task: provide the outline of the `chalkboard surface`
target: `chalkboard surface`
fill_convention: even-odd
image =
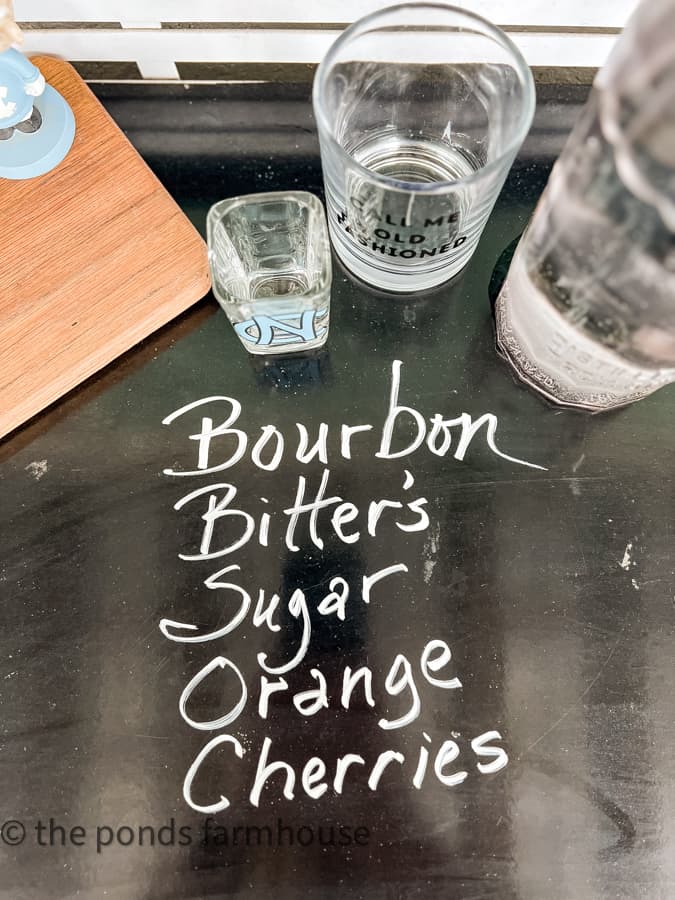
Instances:
[[[313,356],[263,361],[250,359],[211,298],[1,445],[2,540],[2,898],[458,898],[462,900],[656,898],[675,896],[675,769],[673,711],[673,388],[619,412],[595,417],[551,408],[515,383],[496,355],[487,285],[499,255],[524,226],[583,96],[583,89],[541,88],[538,117],[474,258],[460,280],[429,295],[404,299],[375,295],[335,268],[330,336],[326,348]],[[106,105],[200,228],[210,202],[263,189],[322,189],[307,85],[100,90]]]

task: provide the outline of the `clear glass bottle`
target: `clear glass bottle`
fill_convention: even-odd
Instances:
[[[500,349],[522,379],[555,402],[597,411],[630,403],[675,380],[675,39],[675,0],[645,0],[631,19],[605,67],[596,77],[591,96],[558,161],[527,229],[518,246],[496,305],[497,338]]]

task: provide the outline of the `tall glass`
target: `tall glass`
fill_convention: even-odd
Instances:
[[[330,232],[335,250],[345,266],[366,282],[389,291],[411,292],[436,286],[461,270],[470,259],[513,160],[531,124],[535,102],[533,78],[521,54],[505,34],[485,20],[466,11],[446,5],[414,3],[397,6],[371,14],[348,28],[337,40],[319,67],[314,82],[313,103],[319,132]]]
[[[597,75],[591,96],[555,167],[532,220],[517,249],[496,305],[498,346],[523,380],[555,402],[596,411],[630,403],[675,379],[675,0],[645,0],[629,23],[604,69]]]

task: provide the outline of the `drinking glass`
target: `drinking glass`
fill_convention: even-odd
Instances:
[[[291,191],[254,194],[223,200],[210,208],[207,218],[207,236],[213,291],[246,349],[252,354],[289,353],[314,349],[325,344],[329,327],[331,268],[330,248],[325,216],[321,202],[309,192]]]
[[[312,96],[319,134],[330,232],[335,250],[345,266],[365,282],[387,291],[410,292],[430,288],[452,277],[468,263],[515,156],[531,124],[535,103],[533,76],[519,51],[504,33],[481,17],[449,5],[418,3],[391,7],[367,16],[347,29],[336,41],[317,70]]]
[[[556,403],[597,411],[627,404],[675,380],[675,43],[673,39],[675,0],[646,0],[637,10],[597,78],[587,104],[555,166],[532,219],[518,247],[496,305],[498,345],[521,379]]]

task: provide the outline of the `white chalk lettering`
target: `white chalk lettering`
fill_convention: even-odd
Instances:
[[[425,445],[434,456],[445,457],[453,447],[453,429],[460,429],[453,456],[458,461],[463,462],[468,449],[476,435],[485,424],[485,444],[496,456],[516,464],[541,470],[546,468],[506,453],[496,445],[497,416],[486,412],[475,420],[466,411],[450,418],[436,411],[427,420],[421,410],[400,403],[402,360],[393,360],[388,410],[381,429],[379,448],[374,455],[378,459],[392,460],[411,455]],[[210,416],[202,416],[200,432],[188,436],[190,440],[198,442],[197,468],[192,470],[164,469],[165,474],[173,476],[192,476],[216,473],[233,467],[243,460],[249,445],[248,433],[234,425],[241,418],[242,406],[236,399],[224,396],[211,396],[189,403],[164,418],[163,424],[169,425],[182,416],[199,407],[217,404],[227,404],[230,413],[217,427]],[[253,446],[250,458],[253,465],[265,471],[275,471],[282,462],[287,441],[281,431],[273,423],[261,426],[262,433]],[[329,424],[321,422],[315,442],[310,446],[309,429],[302,423],[296,423],[298,435],[295,459],[304,466],[317,459],[325,465],[329,464]],[[340,427],[340,457],[352,460],[352,437],[356,434],[372,431],[374,426],[368,423],[357,425],[342,423]],[[413,428],[399,449],[392,449],[395,428],[406,423]],[[227,447],[225,459],[210,466],[212,444],[216,438]],[[276,445],[269,460],[263,461],[262,452],[273,439]],[[410,479],[407,472],[405,490],[409,487]]]
[[[420,663],[422,673],[429,683],[440,688],[451,689],[461,688],[462,684],[458,676],[448,680],[438,679],[429,674],[429,671],[434,672],[438,671],[450,662],[452,656],[450,648],[445,641],[439,640],[433,640],[428,642],[423,651]],[[436,649],[440,649],[441,653],[437,657],[432,655]]]
[[[345,621],[346,615],[346,602],[349,596],[350,589],[348,584],[345,579],[340,576],[335,576],[329,583],[330,592],[324,597],[317,608],[318,612],[322,615],[328,615],[335,614],[341,621]]]
[[[296,459],[303,464],[307,464],[316,457],[326,466],[328,463],[328,453],[327,449],[328,427],[327,423],[321,423],[319,427],[319,435],[314,445],[309,449],[309,434],[307,429],[302,423],[295,423],[299,433],[299,443],[296,455]]]
[[[394,574],[401,572],[408,572],[407,566],[402,563],[397,563],[382,569],[370,575],[364,575],[362,582],[362,598],[364,603],[370,603],[370,592],[373,585]]]
[[[266,425],[262,427],[262,434],[256,442],[252,450],[251,458],[255,465],[264,470],[273,471],[277,469],[281,461],[283,455],[284,445],[284,440],[282,435],[274,425]],[[262,460],[262,453],[271,438],[274,438],[276,445],[270,460],[265,464]]]
[[[301,715],[308,717],[316,714],[321,708],[328,708],[329,703],[327,693],[327,684],[325,676],[317,668],[312,668],[309,673],[314,679],[318,681],[319,687],[299,693],[294,696],[293,701],[295,707]]]
[[[396,719],[390,720],[382,717],[377,724],[383,729],[387,730],[404,727],[413,721],[419,716],[421,709],[421,703],[419,693],[416,686],[410,663],[404,654],[398,653],[385,679],[385,687],[390,696],[397,696],[407,689],[410,693],[411,697],[410,707],[405,714]]]
[[[417,789],[421,789],[426,774],[429,757],[429,751],[424,745],[420,745],[418,764],[414,775],[412,781],[413,786]],[[426,741],[431,743],[431,737],[425,732],[423,732],[423,736]]]
[[[466,771],[460,771],[450,775],[444,775],[443,768],[453,762],[459,755],[459,748],[455,741],[447,740],[443,742],[436,756],[434,767],[435,773],[438,780],[445,785],[450,787],[455,786],[461,783],[467,778],[468,774]]]
[[[318,799],[326,792],[328,785],[322,781],[326,774],[326,768],[325,764],[320,758],[315,756],[308,760],[303,769],[301,781],[302,786],[307,795],[314,799]]]
[[[274,682],[270,681],[263,674],[260,681],[260,694],[258,708],[258,714],[261,719],[266,719],[268,714],[269,699],[272,694],[278,692],[288,690],[288,683],[285,679],[281,678]]]
[[[365,765],[365,760],[360,754],[348,753],[337,759],[336,771],[333,784],[333,788],[336,794],[341,794],[343,790],[345,777],[350,766],[355,765]]]
[[[186,774],[183,785],[183,796],[186,803],[194,810],[198,812],[208,814],[220,812],[230,807],[230,801],[222,794],[219,801],[210,805],[198,805],[192,798],[192,784],[203,762],[217,746],[226,743],[231,743],[234,747],[236,756],[241,760],[245,751],[238,739],[230,735],[216,735],[204,746],[191,765]]]
[[[250,595],[240,586],[232,583],[216,580],[232,571],[240,571],[240,565],[230,565],[209,576],[204,582],[205,586],[212,590],[229,590],[239,594],[242,598],[239,609],[229,622],[217,630],[203,634],[180,634],[185,631],[192,632],[197,631],[198,627],[192,624],[165,619],[160,620],[160,630],[167,639],[181,643],[201,643],[221,638],[238,627],[247,615],[251,605]],[[175,633],[170,629],[176,629]]]
[[[352,435],[361,432],[365,432],[373,430],[373,426],[369,424],[353,426],[345,424],[341,425],[341,454],[343,458],[350,460],[351,458],[351,439]]]
[[[352,695],[356,686],[359,681],[363,681],[363,688],[364,698],[370,707],[375,707],[375,702],[372,691],[372,681],[373,677],[372,670],[365,666],[361,667],[353,672],[350,666],[344,668],[343,677],[343,685],[341,697],[341,704],[345,709],[349,709]]]
[[[288,764],[282,761],[268,763],[269,750],[272,742],[269,737],[265,737],[259,760],[254,783],[249,796],[250,803],[257,808],[260,801],[260,795],[263,787],[270,776],[279,771],[285,772],[283,794],[289,801],[294,798],[295,776],[293,768]]]
[[[400,375],[402,364],[401,360],[395,360],[392,365],[392,378],[389,409],[382,432],[382,436],[379,450],[375,455],[380,458],[389,459],[399,458],[411,454],[423,443],[426,433],[426,423],[421,413],[413,408],[398,405],[398,398],[400,383]],[[417,433],[410,444],[401,450],[395,452],[391,452],[391,444],[396,421],[401,414],[406,414],[414,420],[417,429]]]
[[[181,695],[179,703],[179,710],[182,717],[187,724],[198,730],[216,730],[226,726],[237,719],[246,704],[247,696],[247,688],[243,676],[235,664],[230,660],[221,656],[217,656],[208,663],[188,682]],[[229,667],[235,674],[239,680],[240,694],[238,701],[227,713],[217,719],[204,722],[195,720],[188,715],[186,709],[189,698],[193,692],[209,674],[218,668],[224,670]]]
[[[306,481],[303,475],[299,477],[295,503],[292,507],[285,509],[284,513],[291,517],[286,532],[286,545],[289,550],[299,550],[298,546],[294,543],[295,531],[300,515],[309,512],[310,516],[309,527],[311,540],[318,549],[323,549],[324,543],[317,533],[317,519],[319,510],[341,502],[341,497],[324,498],[330,472],[326,468],[323,473],[321,483],[315,499],[309,503],[304,503],[304,494]]]
[[[503,748],[499,747],[489,746],[491,742],[502,740],[501,734],[497,731],[489,731],[475,738],[471,742],[471,747],[475,754],[480,757],[492,757],[495,759],[490,763],[478,763],[477,767],[482,774],[492,774],[504,768],[508,763],[508,756],[506,752]]]
[[[368,787],[373,791],[377,789],[381,778],[386,768],[390,763],[395,761],[403,764],[405,760],[404,754],[396,751],[388,750],[380,753],[368,779]]]
[[[302,617],[302,632],[300,644],[295,656],[288,662],[279,666],[266,665],[267,653],[261,652],[257,657],[260,667],[271,674],[285,674],[295,668],[304,659],[309,645],[311,633],[311,625],[307,603],[302,589],[295,589],[288,604],[289,611],[294,618]]]
[[[159,627],[164,638],[179,645],[223,642],[187,681],[177,702],[180,719],[197,732],[215,732],[251,715],[271,729],[280,720],[290,735],[298,716],[332,725],[339,717],[344,742],[329,761],[316,754],[292,764],[277,757],[270,734],[260,735],[256,761],[236,775],[235,784],[246,778],[250,806],[296,800],[296,789],[315,802],[331,791],[340,797],[349,781],[375,792],[398,781],[418,791],[431,785],[452,789],[470,776],[497,774],[510,761],[499,731],[489,729],[473,738],[451,729],[452,740],[423,731],[402,749],[366,739],[368,726],[394,734],[414,724],[431,694],[463,688],[449,642],[424,633],[414,653],[392,650],[383,660],[376,630],[392,622],[391,636],[410,633],[405,617],[406,601],[417,633],[429,619],[420,607],[428,600],[430,553],[442,554],[440,522],[435,522],[423,549],[416,535],[431,528],[430,505],[409,467],[396,461],[424,453],[437,470],[441,458],[464,463],[473,449],[514,464],[544,471],[544,467],[503,452],[497,445],[498,418],[492,413],[431,413],[421,408],[420,397],[406,402],[402,381],[403,361],[393,359],[386,407],[378,418],[382,425],[305,423],[284,417],[294,428],[248,422],[239,400],[217,394],[186,404],[164,418],[163,425],[185,429],[191,464],[178,455],[165,475],[194,478],[240,467],[253,489],[240,495],[234,481],[201,485],[174,503],[175,511],[193,515],[191,538],[197,546],[182,548],[178,558],[193,565],[243,551],[267,552],[274,563],[274,582],[267,588],[237,584],[243,577],[240,565],[232,563],[201,577],[206,590],[219,592],[191,615],[160,618]],[[213,735],[195,757],[183,780],[183,800],[196,812],[214,814],[229,808],[228,789],[213,792],[203,805],[195,781],[216,771],[227,779],[245,751],[239,739],[229,734]],[[348,635],[361,621],[350,623],[357,609],[365,620],[372,600],[383,609],[364,626],[371,633],[363,664],[351,657],[359,642],[325,647],[341,633]],[[358,454],[378,459],[376,477],[366,470],[349,491],[342,463],[331,477],[330,458],[358,462]],[[381,549],[389,547],[397,554],[424,555],[424,585],[412,585],[406,561],[382,566]],[[306,554],[307,576],[289,584],[290,573],[301,571],[301,555]],[[237,657],[248,647],[252,629],[256,645],[246,663]],[[238,722],[239,733],[256,735],[256,729]],[[378,571],[363,565],[365,559],[380,559]],[[359,715],[359,729],[349,728],[349,717]],[[323,671],[312,663],[325,657],[327,664]],[[368,546],[348,550],[336,544]],[[376,493],[368,485],[386,484]],[[346,741],[363,739],[361,748]],[[240,641],[229,636],[241,628]]]
[[[174,509],[179,510],[194,499],[209,494],[208,508],[201,516],[205,523],[203,531],[199,554],[179,554],[179,558],[186,560],[204,560],[217,558],[233,552],[246,544],[255,530],[255,522],[252,516],[241,510],[228,508],[231,501],[238,494],[235,486],[227,483],[204,486],[191,492],[176,503]],[[240,536],[231,543],[216,551],[211,551],[211,543],[216,521],[225,518],[243,519],[245,524],[244,528]],[[225,497],[218,501],[217,496],[213,491],[226,489]]]
[[[224,470],[233,466],[244,456],[247,444],[247,434],[242,430],[229,428],[237,420],[241,412],[241,404],[235,399],[222,396],[214,396],[205,398],[186,405],[168,416],[163,421],[163,425],[169,425],[177,418],[197,407],[218,402],[224,402],[230,405],[230,415],[222,424],[213,429],[213,420],[208,417],[203,417],[201,430],[198,434],[190,435],[190,440],[198,441],[198,466],[196,470],[188,471],[182,471],[171,469],[164,469],[164,475],[187,476],[210,474]],[[236,446],[224,463],[212,467],[208,466],[211,441],[215,437],[219,437],[232,434],[236,440]]]
[[[331,523],[337,536],[345,543],[350,544],[357,542],[360,537],[360,531],[353,532],[349,535],[345,534],[342,526],[347,523],[354,521],[359,515],[359,509],[352,503],[341,503],[334,511],[331,519]]]

